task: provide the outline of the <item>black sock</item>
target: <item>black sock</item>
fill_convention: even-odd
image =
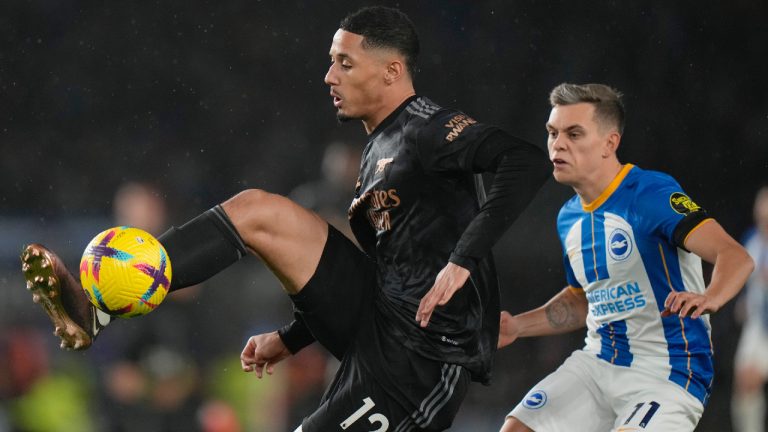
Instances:
[[[170,291],[194,285],[206,280],[223,270],[247,254],[247,248],[231,221],[221,207],[218,205],[179,227],[173,227],[157,238],[167,251],[172,268],[172,278]]]

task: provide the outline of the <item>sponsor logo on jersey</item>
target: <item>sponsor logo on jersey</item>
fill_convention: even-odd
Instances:
[[[585,293],[590,306],[590,311],[595,318],[632,311],[632,310],[644,308],[648,303],[640,288],[639,283],[635,281],[628,281],[625,285],[621,285],[596,289]]]
[[[670,195],[670,205],[674,211],[680,214],[687,215],[687,214],[701,210],[701,207],[694,202],[686,195],[680,192],[675,192]]]
[[[534,390],[526,396],[522,404],[525,408],[532,409],[538,409],[542,407],[546,404],[547,400],[547,396],[545,392],[541,390]]]
[[[628,258],[632,251],[632,244],[630,236],[624,229],[617,228],[608,236],[608,251],[610,256],[617,261],[622,261]]]
[[[373,228],[379,231],[389,231],[392,227],[390,210],[399,206],[401,201],[396,189],[378,190],[374,189],[366,192],[361,196],[354,199],[349,209],[348,213],[350,220],[363,204],[367,205],[366,215]]]
[[[376,169],[373,175],[383,172],[387,165],[391,164],[393,162],[393,158],[382,158],[384,159],[379,159],[376,164]]]
[[[449,131],[446,137],[446,141],[451,142],[455,140],[463,131],[467,127],[478,122],[464,114],[458,114],[452,118],[444,125]]]

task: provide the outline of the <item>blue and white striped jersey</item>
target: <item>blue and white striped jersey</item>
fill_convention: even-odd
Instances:
[[[568,282],[573,289],[583,290],[588,300],[587,333],[584,350],[607,362],[660,375],[678,384],[705,404],[710,394],[713,375],[712,348],[709,318],[705,315],[698,319],[681,318],[676,315],[664,318],[660,316],[666,296],[672,291],[703,292],[705,288],[700,257],[684,250],[685,237],[707,220],[706,212],[688,198],[676,181],[664,173],[646,171],[627,163],[602,195],[592,203],[584,204],[577,195],[564,204],[558,216],[558,229],[564,252],[564,260]]]

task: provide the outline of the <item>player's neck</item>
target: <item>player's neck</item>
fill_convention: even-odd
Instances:
[[[374,111],[369,117],[361,119],[368,135],[369,135],[391,114],[404,102],[409,98],[415,95],[415,89],[411,86],[402,86],[404,87],[385,93],[379,108]]]
[[[609,187],[613,181],[619,174],[624,166],[617,159],[598,171],[589,179],[581,184],[573,188],[580,197],[583,204],[588,205],[598,199]]]

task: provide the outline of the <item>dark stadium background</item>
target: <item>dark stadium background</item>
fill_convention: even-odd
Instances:
[[[319,164],[325,145],[337,141],[365,144],[365,134],[358,122],[338,126],[324,80],[331,38],[344,14],[370,2],[334,1],[203,1],[73,2],[32,0],[3,2],[0,9],[0,372],[0,421],[0,430],[26,430],[17,424],[18,406],[30,387],[10,387],[12,362],[28,362],[10,355],[10,336],[43,331],[43,344],[33,355],[46,358],[44,373],[80,371],[89,383],[83,398],[92,418],[98,418],[100,353],[62,353],[20,280],[18,254],[25,243],[38,240],[58,249],[72,266],[91,236],[110,225],[111,199],[116,188],[126,180],[145,180],[160,185],[171,208],[171,223],[179,224],[244,188],[257,187],[285,194],[297,186],[320,176]],[[751,224],[751,201],[759,185],[768,181],[768,69],[766,61],[768,7],[761,1],[699,2],[627,2],[455,1],[393,2],[411,16],[423,42],[416,90],[444,106],[458,107],[482,122],[493,123],[544,148],[548,90],[560,82],[605,82],[625,92],[629,120],[619,153],[623,161],[673,174],[697,203],[706,208],[737,239]],[[196,335],[205,365],[205,353],[232,353],[231,370],[240,369],[235,359],[248,335],[273,328],[290,318],[289,307],[259,262],[253,258],[215,278],[195,302],[196,318],[206,330]],[[542,304],[564,284],[555,225],[556,210],[572,191],[549,180],[531,206],[496,246],[504,307],[515,313]],[[553,369],[582,341],[582,332],[569,336],[522,340],[497,355],[492,386],[474,385],[453,430],[494,431],[530,386]],[[733,354],[739,333],[734,302],[712,317],[717,374],[712,398],[697,431],[730,431],[729,401]],[[118,331],[109,327],[100,342],[119,346]],[[232,380],[256,380],[243,374]]]

